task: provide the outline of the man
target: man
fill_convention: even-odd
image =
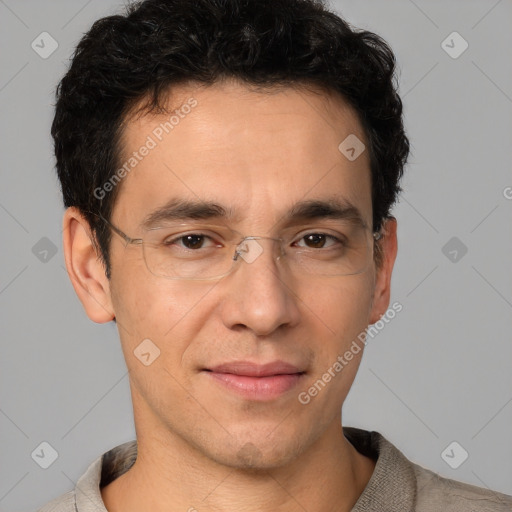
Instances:
[[[370,32],[356,32],[317,2],[306,0],[150,0],[129,7],[127,14],[98,20],[78,45],[71,67],[58,88],[55,120],[52,129],[65,206],[63,243],[68,274],[90,320],[101,323],[116,321],[129,374],[137,440],[114,448],[94,461],[72,490],[40,510],[132,512],[143,510],[162,511],[424,511],[511,510],[512,497],[443,478],[407,460],[400,451],[378,433],[342,426],[339,415],[362,358],[366,328],[388,313],[390,305],[390,281],[397,250],[396,219],[390,215],[410,148],[402,124],[402,105],[393,84],[395,58],[384,41]]]

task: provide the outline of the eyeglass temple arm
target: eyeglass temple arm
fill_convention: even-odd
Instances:
[[[135,239],[130,237],[106,219],[101,213],[97,213],[89,211],[88,213],[90,213],[98,217],[109,227],[117,234],[128,244],[140,244],[142,243],[142,239]]]

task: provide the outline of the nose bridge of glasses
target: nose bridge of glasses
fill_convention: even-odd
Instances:
[[[283,238],[278,238],[266,236],[245,236],[236,247],[234,257],[233,255],[233,260],[238,260],[239,255],[246,263],[253,263],[264,251],[263,243],[258,242],[262,240],[269,240],[273,242],[279,242],[279,250],[278,259],[284,254],[283,243]],[[271,244],[271,249],[273,252],[275,244]]]

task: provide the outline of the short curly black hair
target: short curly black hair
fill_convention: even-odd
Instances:
[[[381,37],[371,32],[354,29],[319,0],[147,0],[128,5],[125,14],[109,16],[96,21],[77,46],[69,69],[57,87],[55,115],[51,131],[54,141],[57,171],[66,207],[75,206],[84,214],[94,233],[107,274],[110,279],[109,243],[111,232],[92,212],[101,213],[108,221],[120,186],[100,200],[93,192],[112,177],[120,164],[120,142],[123,120],[133,107],[143,101],[146,111],[162,111],[166,95],[174,84],[192,82],[210,84],[225,78],[235,78],[246,84],[262,88],[282,86],[309,85],[340,94],[356,111],[367,138],[372,181],[373,229],[378,231],[402,189],[399,184],[409,152],[409,141],[405,134],[402,118],[402,103],[396,89],[395,76],[396,61],[391,48]]]

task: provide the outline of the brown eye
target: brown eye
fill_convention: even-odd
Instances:
[[[191,249],[196,249],[201,248],[201,246],[204,240],[204,235],[197,235],[193,234],[191,235],[187,235],[182,237],[181,240],[183,240],[183,244],[186,248]]]
[[[325,248],[327,242],[331,241],[332,242],[326,246],[329,247],[337,242],[340,243],[340,240],[336,237],[332,235],[328,235],[323,233],[309,233],[301,238],[301,240],[305,241],[307,248],[320,249]],[[303,245],[299,247],[304,247]]]
[[[170,238],[166,239],[163,243],[164,246],[168,247],[176,245],[181,248],[192,250],[197,250],[202,248],[205,241],[210,239],[210,237],[206,235],[198,233],[192,233],[190,234],[182,235],[178,237]]]
[[[321,248],[324,246],[326,239],[325,235],[319,234],[311,234],[304,237],[304,239],[309,243],[311,247],[317,248]]]

